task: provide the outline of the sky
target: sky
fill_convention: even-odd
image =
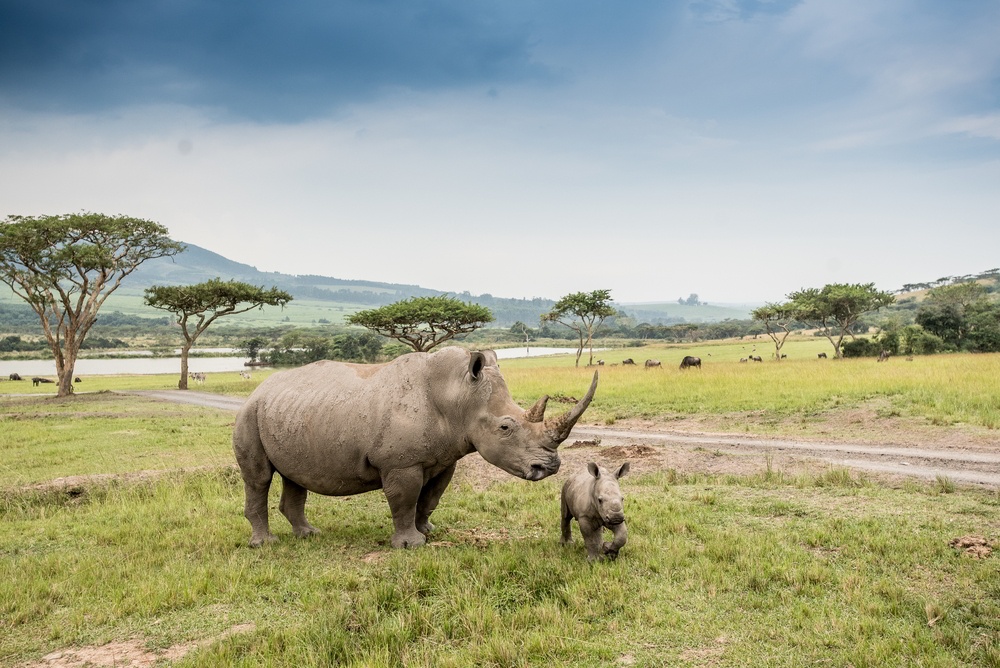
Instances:
[[[882,290],[1000,267],[1000,4],[994,0],[638,0],[623,3],[604,0],[289,0],[0,0],[0,217],[93,211],[155,220],[174,237],[264,270],[420,285],[449,292],[552,300],[572,292],[608,289],[619,303],[670,301],[696,293],[709,304],[781,301],[791,291],[833,283],[873,283]]]

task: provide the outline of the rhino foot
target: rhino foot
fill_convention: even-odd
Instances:
[[[393,548],[409,548],[418,547],[426,544],[427,540],[426,536],[420,532],[415,530],[411,532],[397,532],[392,536],[391,543]]]
[[[271,543],[276,541],[278,537],[272,534],[266,534],[265,536],[261,536],[253,535],[249,543],[249,547],[255,548],[259,547],[267,543]]]
[[[305,538],[311,535],[320,533],[320,530],[310,525],[303,527],[299,527],[293,528],[294,535],[298,538]]]
[[[427,536],[434,531],[435,527],[431,522],[427,521],[417,525],[417,530],[424,535]]]

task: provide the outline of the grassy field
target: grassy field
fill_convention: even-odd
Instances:
[[[310,497],[311,521],[324,532],[308,540],[294,540],[285,521],[272,510],[278,542],[257,551],[245,547],[250,530],[242,515],[242,484],[231,464],[229,438],[232,415],[110,395],[93,395],[64,402],[30,397],[4,401],[0,522],[0,664],[22,665],[54,651],[129,641],[149,653],[163,652],[185,665],[511,666],[706,665],[1000,666],[1000,560],[968,558],[947,544],[958,535],[1000,532],[998,494],[962,489],[947,494],[935,486],[880,487],[839,469],[811,478],[793,478],[772,470],[757,476],[720,478],[670,471],[623,479],[630,538],[616,563],[587,564],[578,533],[572,547],[559,546],[558,478],[532,484],[513,480],[482,489],[466,479],[450,488],[434,518],[440,528],[431,547],[395,552],[386,545],[392,523],[380,492],[344,499]],[[31,486],[58,475],[148,473],[68,481],[68,487]]]
[[[535,484],[513,479],[487,487],[472,473],[457,476],[434,516],[439,529],[429,547],[411,551],[390,550],[391,520],[381,492],[343,499],[310,496],[310,519],[324,533],[297,541],[276,509],[280,484],[272,488],[272,527],[281,540],[260,550],[248,549],[249,525],[242,516],[242,485],[231,454],[232,413],[120,396],[102,390],[174,388],[176,376],[86,377],[88,392],[68,400],[53,399],[50,389],[5,381],[0,390],[29,393],[0,399],[0,666],[31,665],[49,652],[133,651],[186,665],[507,666],[804,666],[1000,666],[1000,558],[974,559],[949,546],[950,539],[969,534],[1000,535],[1000,496],[997,492],[918,482],[891,489],[840,469],[801,478],[771,468],[751,476],[715,476],[671,470],[623,478],[630,539],[616,562],[588,565],[578,532],[573,547],[559,546],[559,488],[567,472]],[[997,409],[1000,356],[945,356],[876,364],[873,360],[817,361],[811,339],[792,345],[785,363],[738,364],[742,344],[604,351],[604,359],[659,357],[664,369],[601,367],[601,386],[587,419],[749,411],[800,416],[844,409],[875,398],[941,426],[966,421],[988,428]],[[516,397],[526,403],[542,392],[580,396],[594,370],[572,368],[572,357],[503,361],[503,370]],[[258,372],[250,382],[234,374],[212,374],[202,390],[247,395],[267,374]],[[690,352],[704,358],[704,369],[680,372],[674,362]]]

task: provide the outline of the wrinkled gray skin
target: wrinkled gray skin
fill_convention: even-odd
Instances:
[[[303,513],[308,491],[342,497],[383,488],[394,521],[393,547],[422,546],[433,527],[429,520],[462,457],[477,450],[489,462],[514,475],[534,482],[558,471],[560,464],[557,449],[589,404],[597,387],[597,373],[586,396],[572,409],[560,417],[544,419],[547,395],[526,411],[513,402],[492,351],[471,352],[452,346],[433,353],[410,353],[386,364],[365,365],[323,361],[272,375],[255,390],[237,415],[233,437],[234,450],[245,485],[245,515],[252,525],[251,547],[274,539],[269,530],[267,506],[269,485],[276,470],[283,484],[279,508],[291,524],[295,535],[302,538],[317,532]]]
[[[612,473],[602,469],[594,463],[588,463],[586,469],[572,476],[564,483],[561,496],[562,537],[561,541],[564,545],[572,542],[571,521],[574,517],[578,521],[585,544],[589,561],[607,558],[616,559],[620,550],[627,541],[627,530],[624,512],[624,499],[617,480],[628,472],[630,465],[626,461],[616,472]],[[603,528],[609,528],[613,533],[613,542],[603,542]]]

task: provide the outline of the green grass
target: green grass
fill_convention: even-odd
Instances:
[[[889,490],[837,468],[813,477],[791,477],[771,467],[755,476],[708,476],[672,470],[623,479],[630,538],[617,562],[588,564],[578,532],[571,548],[559,546],[559,477],[537,483],[509,481],[483,490],[455,483],[438,507],[433,545],[414,551],[393,551],[387,546],[392,524],[381,492],[341,499],[310,496],[310,520],[324,532],[308,540],[295,540],[276,508],[280,484],[272,488],[272,525],[280,541],[257,551],[246,547],[250,528],[242,516],[242,484],[229,452],[232,414],[99,393],[66,400],[23,397],[3,402],[0,493],[0,665],[15,666],[58,650],[138,638],[150,650],[203,641],[181,665],[509,666],[708,665],[1000,666],[1000,559],[969,559],[948,546],[949,539],[969,533],[1000,534],[1000,496],[940,481]],[[28,485],[64,475],[147,471],[166,468],[161,475],[89,479],[65,488]],[[253,630],[225,637],[226,629],[252,622]]]

